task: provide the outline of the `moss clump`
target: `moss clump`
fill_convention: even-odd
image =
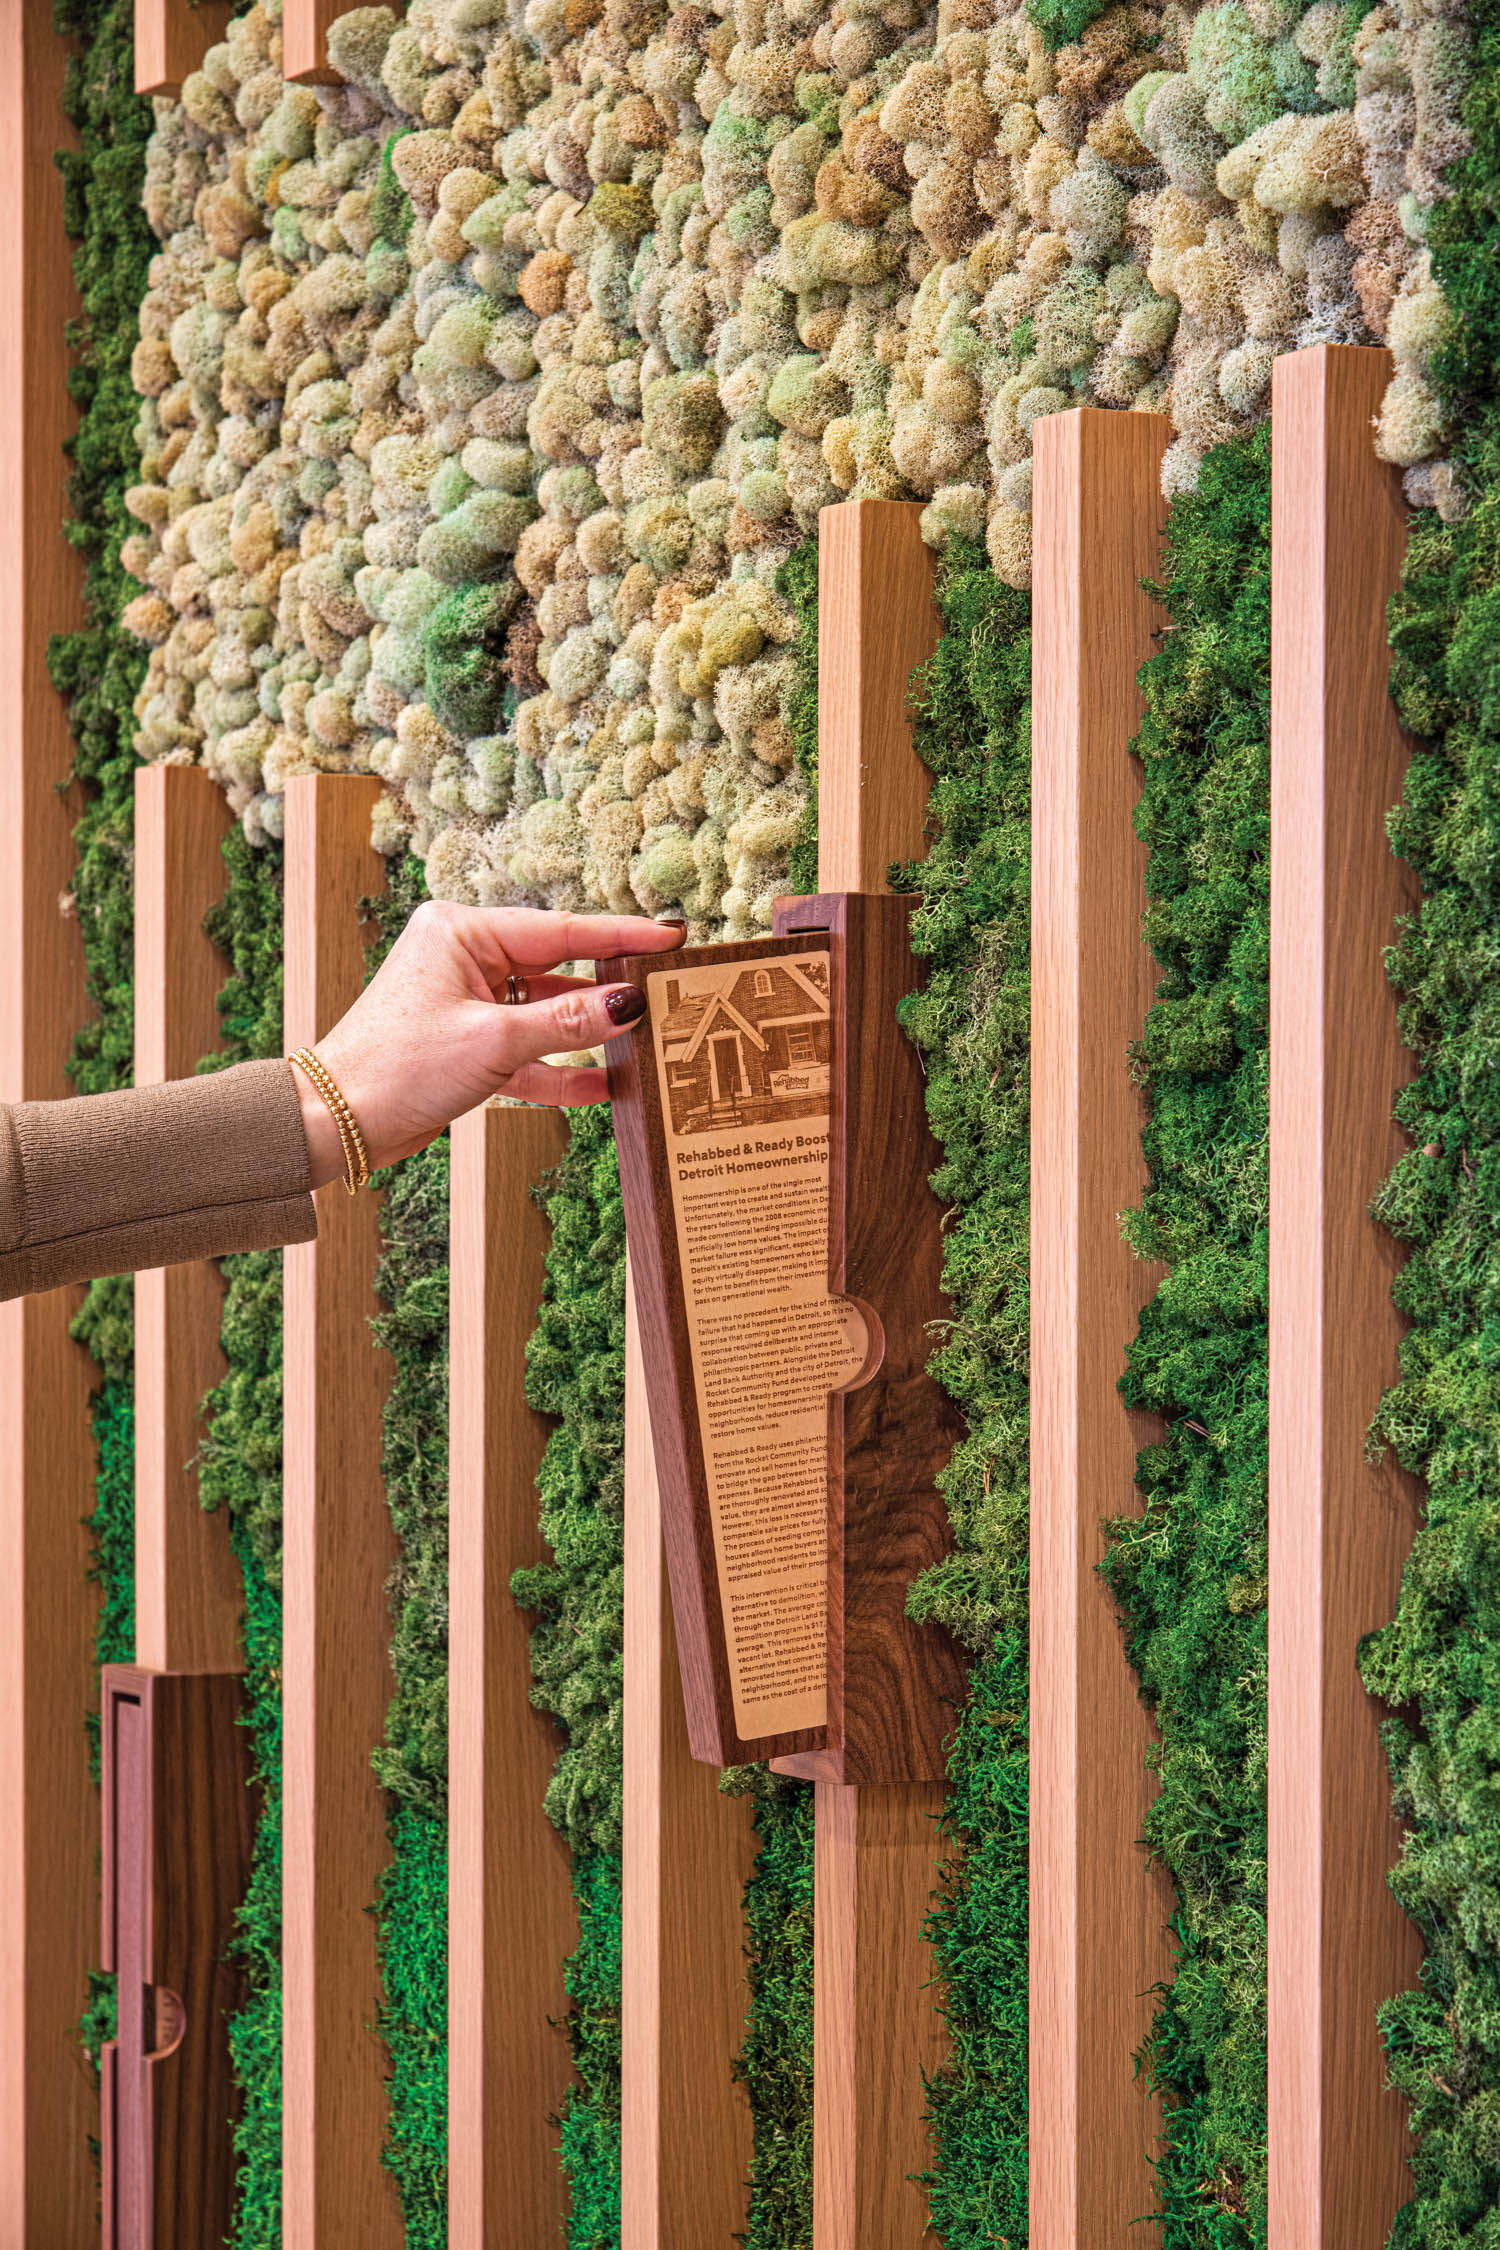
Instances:
[[[282,1304],[280,1251],[233,1255],[222,1262],[227,1286],[221,1330],[227,1372],[203,1403],[208,1432],[199,1453],[200,1495],[205,1508],[224,1507],[245,1587],[246,1690],[253,1765],[261,1802],[247,1893],[237,1917],[234,1956],[244,1978],[244,1997],[229,2026],[232,2059],[244,2106],[234,2131],[238,2171],[232,2250],[279,2250],[281,2186],[281,1618]],[[252,851],[238,826],[224,840],[227,893],[206,919],[207,930],[228,956],[232,972],[218,999],[224,1047],[199,1066],[208,1070],[281,1052],[282,859],[279,845]]]
[[[1161,1417],[1169,1433],[1137,1456],[1144,1516],[1112,1523],[1105,1574],[1125,1614],[1128,1650],[1162,1737],[1151,1758],[1162,1784],[1147,1821],[1147,1841],[1170,1871],[1178,1895],[1176,1976],[1164,1991],[1142,2061],[1163,2095],[1166,2131],[1157,2159],[1163,2240],[1184,2250],[1245,2250],[1265,2242],[1265,1800],[1269,912],[1270,444],[1268,425],[1207,455],[1197,494],[1178,499],[1169,523],[1162,594],[1174,626],[1141,674],[1147,709],[1136,747],[1145,769],[1135,826],[1149,850],[1145,933],[1161,972],[1135,1060],[1151,1111],[1144,1137],[1149,1186],[1125,1227],[1136,1253],[1169,1269],[1142,1317],[1122,1387],[1128,1406]]]
[[[1410,1324],[1401,1343],[1401,1379],[1383,1400],[1372,1435],[1427,1482],[1425,1519],[1412,1548],[1394,1621],[1367,1644],[1363,1670],[1370,1689],[1397,1709],[1384,1728],[1407,1843],[1391,1885],[1428,1947],[1420,1988],[1387,2002],[1381,2018],[1392,2080],[1411,2103],[1414,2189],[1390,2237],[1397,2250],[1443,2250],[1484,2239],[1500,2200],[1500,2034],[1494,1737],[1500,1705],[1500,1586],[1495,1567],[1500,1501],[1494,1433],[1500,1425],[1500,1301],[1494,1249],[1500,1217],[1500,1105],[1493,1066],[1500,986],[1495,940],[1500,833],[1500,703],[1495,690],[1500,540],[1500,218],[1500,8],[1485,0],[1472,11],[1478,67],[1464,117],[1474,140],[1429,228],[1434,270],[1457,316],[1433,369],[1445,410],[1464,424],[1457,453],[1473,502],[1463,521],[1444,525],[1430,512],[1415,517],[1402,590],[1392,606],[1393,690],[1404,721],[1417,737],[1391,841],[1420,879],[1422,902],[1389,956],[1406,1040],[1418,1057],[1417,1074],[1395,1105],[1413,1144],[1377,1200],[1374,1212],[1411,1250],[1394,1294]]]
[[[972,542],[954,539],[938,576],[942,640],[913,683],[917,749],[933,772],[931,852],[904,877],[920,895],[912,946],[929,964],[926,988],[903,1005],[903,1020],[925,1056],[929,1117],[944,1154],[933,1184],[950,1207],[944,1274],[954,1320],[932,1365],[968,1423],[943,1482],[956,1540],[953,1555],[915,1583],[911,1612],[943,1623],[977,1654],[951,1759],[944,1836],[952,1848],[930,1922],[954,2047],[928,2094],[935,2160],[926,2180],[934,2225],[950,2250],[1026,2240],[1027,1810],[1026,1740],[1029,1135],[1029,961],[1030,644],[1028,600],[1000,583]]]
[[[501,725],[507,676],[504,668],[507,621],[516,603],[513,583],[458,587],[445,594],[429,613],[420,630],[427,699],[441,722],[463,738],[495,733]]]

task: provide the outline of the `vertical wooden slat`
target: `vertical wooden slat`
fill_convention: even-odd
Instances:
[[[312,84],[338,84],[339,75],[328,62],[327,37],[330,26],[346,9],[345,0],[285,0],[282,19],[283,75],[286,80]]]
[[[558,1751],[557,1729],[530,1701],[530,1622],[511,1599],[510,1573],[539,1556],[536,1474],[549,1428],[524,1401],[525,1349],[541,1298],[547,1226],[529,1190],[566,1147],[566,1126],[557,1111],[510,1106],[480,1108],[452,1127],[450,1234],[450,1404],[449,2225],[451,2250],[525,2250],[562,2237],[568,2201],[554,2126],[572,2076],[561,1965],[578,1940],[567,1848],[541,1807]]]
[[[380,1226],[373,1196],[351,1198],[337,1180],[318,1193],[319,1236],[285,1252],[284,1695],[284,2239],[288,2250],[397,2250],[403,2236],[398,2198],[380,2159],[387,2114],[384,2052],[371,2030],[379,1997],[372,1904],[387,1853],[384,1803],[369,1761],[381,1737],[392,1687],[385,1582],[395,1554],[381,1476],[381,1413],[389,1367],[368,1331]],[[358,901],[384,885],[384,864],[369,844],[370,813],[381,786],[372,776],[312,775],[292,779],[286,791],[285,926],[285,1038],[288,1051],[321,1037],[358,994],[365,974]]]
[[[1277,2250],[1378,2250],[1408,2189],[1403,2106],[1385,2084],[1375,2012],[1383,1998],[1417,1981],[1420,1945],[1385,1884],[1400,1843],[1374,1705],[1355,1669],[1359,1637],[1390,1618],[1419,1511],[1415,1486],[1388,1461],[1368,1462],[1363,1436],[1384,1387],[1397,1377],[1399,1322],[1388,1295],[1401,1255],[1368,1215],[1369,1200],[1404,1147],[1391,1115],[1393,1090],[1411,1074],[1382,955],[1418,894],[1410,871],[1391,854],[1383,821],[1400,794],[1407,751],[1387,689],[1386,601],[1398,584],[1407,528],[1398,472],[1376,461],[1371,434],[1391,365],[1383,350],[1325,346],[1279,359],[1273,381],[1270,1393],[1269,1980],[1270,2231]]]
[[[135,1285],[136,1456],[135,1573],[137,1663],[155,1670],[230,1672],[242,1668],[239,1640],[240,1583],[224,1517],[203,1512],[194,1458],[201,1433],[197,1407],[225,1366],[219,1344],[222,1286],[217,1265],[206,1259],[139,1273]],[[191,1075],[199,1058],[219,1044],[215,995],[223,979],[222,961],[202,927],[204,914],[225,887],[220,844],[232,820],[221,788],[202,767],[142,767],[135,776],[135,1081],[139,1086]]]
[[[1143,708],[1135,679],[1162,618],[1139,585],[1156,568],[1164,514],[1158,475],[1171,428],[1163,418],[1083,409],[1043,419],[1035,430],[1032,858],[1031,1281],[1030,2238],[1033,2250],[1089,2250],[1130,2241],[1130,2224],[1153,2207],[1154,2110],[1131,2063],[1151,2021],[1151,1987],[1169,1974],[1170,1893],[1162,1871],[1148,1869],[1140,1836],[1153,1786],[1143,1764],[1152,1736],[1109,1591],[1098,1575],[1104,1517],[1136,1512],[1134,1461],[1140,1438],[1116,1391],[1154,1275],[1122,1242],[1118,1216],[1143,1190],[1142,1107],[1126,1059],[1152,998],[1155,972],[1141,937],[1145,853],[1130,824],[1139,778],[1126,751]]]
[[[98,1806],[81,1737],[94,1691],[91,1656],[97,1594],[87,1583],[94,1460],[87,1401],[97,1370],[67,1332],[81,1293],[66,1289],[0,1306],[0,1646],[7,1660],[7,1691],[0,1714],[0,2025],[0,2245],[82,2244],[94,2223],[96,2184],[86,2139],[97,2127],[97,2100],[75,2035],[97,1932]],[[80,561],[60,533],[66,511],[64,442],[76,420],[67,391],[66,323],[78,311],[53,150],[74,140],[58,106],[68,48],[54,35],[50,9],[10,1],[0,16],[0,393],[6,401],[6,443],[0,453],[0,886],[0,1099],[62,1097],[71,1032],[87,1012],[77,927],[58,910],[71,882],[79,792],[58,793],[73,764],[66,710],[46,676],[47,637],[81,622]]]
[[[814,2242],[817,2250],[905,2250],[925,2237],[926,2197],[910,2176],[928,2163],[924,2081],[944,2058],[947,2036],[929,1990],[933,1959],[920,1934],[936,1876],[941,1784],[861,1788],[819,1778],[815,1790]],[[882,891],[891,863],[922,856],[930,775],[915,754],[907,708],[910,675],[936,646],[940,627],[933,598],[934,557],[921,538],[916,504],[863,499],[822,510],[819,528],[819,693],[818,850],[820,890]],[[816,1776],[817,1758],[796,1762]]]
[[[748,1995],[744,1977],[741,1899],[755,1851],[749,1801],[720,1795],[714,1768],[693,1761],[688,1743],[633,1295],[627,1292],[626,1401],[624,1794],[622,2040],[622,2250],[727,2250],[744,2228],[752,2133],[745,2089],[731,2079],[731,2060],[742,2044]]]
[[[184,79],[201,65],[208,48],[220,40],[235,10],[233,0],[134,0],[134,89],[140,95],[178,95]]]

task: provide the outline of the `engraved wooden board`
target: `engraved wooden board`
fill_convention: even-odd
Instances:
[[[947,1520],[934,1479],[953,1446],[957,1418],[925,1371],[928,1322],[942,1315],[938,1211],[926,1182],[936,1158],[923,1115],[920,1067],[894,1016],[897,998],[917,980],[905,939],[910,900],[839,897],[797,903],[812,926],[767,940],[601,964],[602,979],[636,983],[649,1000],[644,1023],[607,1046],[692,1754],[712,1762],[817,1753],[819,1769],[843,1778],[895,1779],[941,1771],[942,1742],[963,1675],[947,1636],[905,1619],[906,1583],[947,1548]],[[849,1240],[862,1246],[845,1288]],[[844,993],[859,993],[852,1028]]]

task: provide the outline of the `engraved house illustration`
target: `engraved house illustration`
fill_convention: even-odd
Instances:
[[[668,981],[668,1011],[660,1026],[673,1129],[679,1135],[789,1119],[823,1112],[828,1100],[831,1033],[827,958],[810,956],[710,969]]]

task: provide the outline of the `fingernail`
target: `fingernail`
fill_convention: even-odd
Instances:
[[[686,917],[678,913],[664,913],[657,914],[654,918],[655,922],[661,926],[685,932],[687,927]]]
[[[636,1022],[645,1012],[647,1003],[645,994],[633,986],[616,987],[608,993],[605,1001],[606,1013],[614,1024],[623,1026]]]

